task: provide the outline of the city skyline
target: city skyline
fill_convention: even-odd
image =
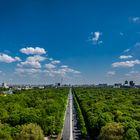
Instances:
[[[122,83],[126,80],[133,80],[136,84],[140,84],[140,29],[139,31],[140,23],[140,11],[139,6],[140,2],[137,0],[130,0],[126,2],[119,0],[105,2],[100,0],[74,1],[75,0],[69,1],[60,0],[59,2],[55,0],[50,0],[46,1],[42,0],[32,0],[28,1],[24,0],[17,1],[6,0],[0,2],[0,46],[0,71],[1,75],[0,82],[5,82],[9,84],[47,84],[56,83],[62,81],[67,84],[91,84],[106,83],[110,84],[117,83]]]

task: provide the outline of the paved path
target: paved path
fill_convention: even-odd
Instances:
[[[69,90],[68,101],[68,106],[67,106],[65,119],[63,131],[62,138],[62,140],[69,140],[70,136],[70,92]]]
[[[74,104],[74,100],[72,100],[73,102],[73,109],[72,107],[73,111],[73,140],[82,140],[80,129],[78,121],[77,116],[76,110]]]
[[[68,106],[67,106],[65,119],[63,131],[62,138],[62,140],[81,140],[81,135],[77,120],[76,113],[73,100],[73,96],[71,91],[71,87],[69,91],[68,102]]]

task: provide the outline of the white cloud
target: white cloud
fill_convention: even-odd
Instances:
[[[123,51],[125,52],[124,53],[131,51],[129,50],[131,49],[127,49]]]
[[[80,74],[80,72],[70,68],[67,67],[65,68],[60,69],[60,71],[66,72],[67,73]]]
[[[31,56],[27,57],[27,61],[39,61],[40,62],[46,60],[48,58],[38,55],[33,55],[35,56]]]
[[[20,58],[16,56],[14,59],[16,60],[14,61],[21,61],[21,59]]]
[[[27,48],[23,48],[19,51],[25,54],[30,55],[25,58],[27,59],[22,60],[18,57],[12,57],[6,54],[0,54],[0,62],[12,63],[13,62],[18,62],[17,67],[15,69],[15,74],[21,75],[25,75],[25,77],[31,75],[31,76],[34,75],[41,76],[48,75],[52,77],[53,76],[62,77],[62,76],[66,78],[66,77],[71,76],[72,78],[72,76],[80,74],[80,71],[75,70],[66,65],[60,65],[61,61],[60,60],[56,60],[52,58],[48,58],[46,55],[42,55],[47,53],[46,52],[45,49],[37,47],[36,48],[28,47]],[[43,62],[49,62],[43,67],[41,66],[45,63]],[[98,38],[97,35],[96,33],[96,38]],[[1,70],[0,72],[1,74]],[[48,61],[45,61],[46,60]]]
[[[130,71],[131,74],[136,74],[140,72],[137,71]]]
[[[80,72],[76,70],[69,68],[67,67],[69,66],[64,65],[62,66],[65,66],[58,69],[54,69],[57,67],[55,65],[47,64],[46,65],[47,70],[44,70],[45,73],[48,73],[49,76],[54,77],[56,75],[62,76],[63,77],[67,75],[68,74],[80,74]]]
[[[111,77],[109,76],[113,76],[117,73],[114,71],[109,71],[107,72],[107,76]]]
[[[93,41],[98,41],[101,34],[100,32],[94,32],[94,36],[93,39],[92,37]]]
[[[102,44],[103,42],[104,41],[99,41],[98,44]]]
[[[12,57],[6,54],[0,54],[0,62],[10,63],[18,61],[22,61],[21,60],[20,58],[16,56],[17,57]]]
[[[134,57],[131,55],[122,55],[118,58],[123,59],[129,59]]]
[[[53,69],[57,67],[53,64],[49,63],[50,64],[45,64],[45,68],[49,69]]]
[[[62,75],[60,76],[64,76],[68,73],[75,74],[80,74],[80,72],[76,70],[66,67],[65,68],[61,68],[57,70],[59,71],[56,71],[56,73]]]
[[[68,68],[68,66],[66,65],[62,65],[61,68]]]
[[[22,67],[27,67],[30,68],[28,67],[35,68],[41,68],[41,66],[40,62],[41,62],[47,59],[48,58],[38,55],[33,55],[35,56],[30,56],[26,58],[26,61],[22,62],[21,61],[18,65],[17,63],[17,66]]]
[[[31,55],[35,54],[39,55],[46,54],[46,52],[44,48],[37,47],[33,48],[34,47],[29,47],[25,48],[19,49],[21,50],[19,51],[27,55],[31,54]]]
[[[98,32],[93,32],[95,33],[91,32],[91,37],[89,37],[89,41],[91,41],[94,45],[98,44],[102,44],[104,42],[100,40],[100,35],[101,37],[102,33],[97,31]]]
[[[58,64],[62,62],[58,60],[54,60],[50,62],[53,64]]]
[[[38,73],[43,72],[39,69],[35,69],[31,68],[32,69],[22,68],[16,68],[16,72],[19,73]]]
[[[27,67],[30,68],[28,67],[37,68],[41,68],[41,64],[37,61],[26,61],[24,62],[19,63],[21,64],[17,64],[17,66],[22,67]]]
[[[140,60],[131,60],[131,61],[117,62],[113,63],[112,66],[112,67],[116,68],[114,67],[127,67],[125,68],[129,67],[133,67],[137,64],[140,64]]]
[[[53,58],[49,58],[50,61],[53,61]]]
[[[125,74],[125,76],[132,77],[132,76],[135,77],[139,75],[140,73],[137,71],[132,71],[134,70],[130,71],[129,73]]]
[[[45,68],[49,69],[53,69],[56,68],[56,64],[58,64],[62,62],[58,60],[56,60],[50,59],[53,61],[49,62],[51,63],[45,64]]]
[[[140,21],[140,17],[133,17],[132,19],[133,23],[134,21],[135,23]]]

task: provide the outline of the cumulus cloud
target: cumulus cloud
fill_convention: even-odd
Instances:
[[[68,68],[68,66],[66,65],[62,65],[61,68]]]
[[[126,49],[125,51],[124,49],[124,53],[126,53],[130,51],[130,49]]]
[[[56,70],[57,74],[61,74],[59,75],[64,76],[68,73],[73,74],[80,74],[80,72],[76,70],[66,67],[64,68],[60,68],[57,72]]]
[[[131,60],[131,61],[117,62],[113,63],[112,66],[112,67],[116,68],[114,67],[125,67],[123,68],[127,67],[125,68],[129,67],[133,67],[137,64],[140,64],[140,60]]]
[[[21,61],[21,59],[20,58],[16,56],[14,59],[16,60],[14,61]]]
[[[67,67],[69,66],[63,65],[63,68],[61,65],[61,68],[56,69],[55,70],[56,66],[51,64],[46,64],[46,68],[48,69],[43,71],[46,73],[48,73],[49,76],[54,77],[56,75],[62,76],[63,77],[67,75],[68,74],[80,74],[80,72],[71,68]]]
[[[53,64],[58,64],[62,62],[58,60],[54,60],[50,62]]]
[[[102,33],[97,31],[98,32],[91,32],[91,36],[89,37],[89,41],[91,41],[94,45],[103,43],[104,42],[100,40],[100,35],[101,37]]]
[[[135,22],[133,23],[140,22],[140,17],[136,16],[138,17],[132,17],[132,21]]]
[[[10,63],[18,61],[22,61],[21,60],[20,58],[16,56],[17,57],[12,57],[6,54],[0,54],[0,62]]]
[[[47,54],[46,53],[45,49],[37,47],[36,48],[28,47],[27,48],[23,48],[19,51],[21,52],[27,55],[28,55],[24,61],[20,59],[20,58],[16,56],[17,57],[12,57],[6,54],[0,54],[0,62],[12,63],[13,62],[18,62],[17,67],[15,69],[15,74],[24,75],[28,74],[32,76],[35,75],[45,74],[51,76],[51,77],[54,76],[64,77],[65,75],[65,77],[69,76],[69,74],[73,75],[80,74],[80,73],[81,72],[74,69],[68,67],[70,66],[66,65],[57,65],[61,63],[61,61],[60,60],[56,60],[50,57],[49,59],[46,55],[42,55],[45,54]],[[96,34],[96,38],[97,37],[98,35]],[[44,65],[44,67],[41,66]],[[46,63],[45,65],[43,64]]]
[[[20,78],[28,78],[23,80],[24,81],[32,78],[33,77],[37,77],[35,78],[43,80],[45,81],[47,79],[53,79],[56,83],[56,79],[58,82],[58,78],[62,78],[66,79],[70,77],[70,78],[74,79],[74,77],[79,76],[81,72],[77,70],[71,68],[67,65],[63,65],[63,64],[58,58],[58,60],[54,58],[54,59],[45,54],[47,53],[46,52],[45,49],[37,47],[36,48],[30,47],[26,47],[28,48],[22,48],[21,47],[20,52],[26,54],[25,57],[24,55],[22,60],[21,57],[9,55],[13,53],[8,54],[8,51],[3,52],[5,53],[0,53],[0,62],[10,63],[15,62],[17,63],[12,66],[12,68],[14,68],[14,70],[13,72],[14,76],[20,76]],[[5,72],[4,74],[0,69],[1,76],[2,74],[4,77]],[[28,82],[32,81],[34,80],[28,80],[30,81],[25,81]],[[54,77],[54,80],[53,78],[50,77]],[[38,82],[39,81],[34,81],[36,82]],[[14,81],[16,79],[15,77]],[[14,82],[13,80],[12,82]],[[22,57],[22,54],[21,55]]]
[[[17,63],[17,66],[22,67],[27,67],[30,68],[28,67],[37,68],[41,68],[41,66],[40,62],[41,62],[47,59],[48,58],[38,55],[33,55],[35,56],[30,56],[26,58],[26,61],[22,62],[21,61],[18,65]]]
[[[43,72],[39,69],[35,69],[31,68],[30,69],[24,68],[16,68],[16,72],[19,73],[38,73]]]
[[[46,54],[46,52],[44,48],[36,47],[35,48],[31,47],[26,47],[28,48],[24,48],[20,49],[20,52],[26,54],[27,55],[31,55],[29,54],[33,55],[34,54],[39,55]]]
[[[140,50],[140,42],[136,42],[132,47],[127,49],[122,52],[126,55],[134,54],[132,55],[139,58]]]
[[[66,65],[57,66],[57,64],[61,63],[61,61],[60,60],[56,60],[44,57],[45,56],[35,55],[33,56],[31,56],[27,57],[25,61],[23,62],[21,62],[16,66],[20,67],[16,69],[16,72],[19,73],[36,73],[40,72],[45,73],[49,76],[53,77],[56,76],[63,76],[63,77],[67,75],[68,74],[80,74],[80,72],[71,68],[70,68]],[[46,60],[47,58],[50,62],[44,65],[44,67],[41,66],[41,62]]]
[[[17,64],[17,66],[22,67],[28,67],[37,68],[41,68],[41,64],[37,61],[26,61],[24,62],[19,63],[21,64]]]
[[[65,68],[59,69],[60,74],[62,72],[63,73],[67,73],[80,74],[80,72],[76,70],[66,67]]]
[[[101,33],[99,32],[94,32],[94,36],[93,39],[94,41],[98,41]]]
[[[131,55],[122,55],[118,58],[123,59],[129,59],[134,57]]]
[[[56,64],[58,64],[62,62],[59,60],[55,60],[51,59],[51,62],[47,64],[45,64],[45,68],[49,69],[53,69],[56,68]]]
[[[31,56],[27,57],[27,61],[39,61],[40,62],[46,60],[48,58],[38,55],[33,55],[35,56]]]
[[[111,77],[109,76],[113,76],[117,73],[114,71],[109,71],[107,72],[107,76]]]
[[[49,63],[50,64],[45,64],[45,68],[49,69],[53,69],[57,67],[53,64]]]
[[[139,57],[140,51],[140,42],[136,42],[135,45],[130,48],[129,53],[133,54],[133,56],[138,57]]]
[[[129,72],[125,74],[125,76],[132,77],[140,76],[140,73],[137,71],[132,70],[132,71]]]

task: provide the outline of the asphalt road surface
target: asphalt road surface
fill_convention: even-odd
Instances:
[[[69,93],[68,102],[68,106],[67,106],[65,119],[63,131],[62,138],[62,140],[69,140],[70,136],[70,95]]]
[[[73,123],[72,121],[73,127],[73,140],[82,140],[80,129],[79,123],[78,122],[76,110],[74,105],[74,101],[73,103],[74,100],[72,100],[73,104],[72,108],[73,110]]]
[[[73,96],[70,88],[69,92],[68,101],[68,106],[67,106],[65,119],[63,131],[62,138],[62,140],[81,140],[81,135],[77,119],[75,107],[74,108]]]

